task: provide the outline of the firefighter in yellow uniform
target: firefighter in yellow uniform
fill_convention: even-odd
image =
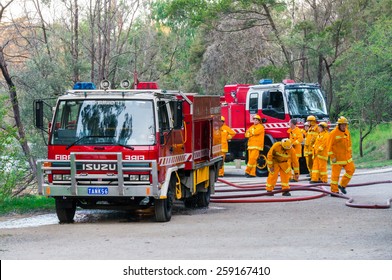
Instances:
[[[225,161],[226,154],[228,151],[228,141],[232,139],[235,136],[236,132],[230,128],[230,127],[225,124],[225,119],[222,115],[221,118],[221,125],[220,129],[221,133],[221,150],[223,158],[223,164]],[[219,171],[219,176],[222,177],[224,176],[224,163]]]
[[[269,173],[266,184],[266,188],[267,192],[272,192],[276,184],[279,174],[281,178],[281,184],[283,192],[282,195],[285,196],[291,196],[289,189],[290,189],[289,182],[291,171],[290,160],[293,165],[295,170],[296,170],[294,178],[298,181],[299,173],[299,169],[298,160],[296,156],[296,152],[292,146],[290,139],[286,138],[281,141],[274,143],[267,155],[267,165]]]
[[[328,159],[328,148],[327,146],[329,134],[328,129],[328,125],[325,121],[318,124],[319,133],[315,142],[313,152],[313,165],[310,183],[327,183],[328,179],[327,167]]]
[[[308,129],[305,141],[304,150],[304,155],[306,159],[306,163],[309,171],[310,176],[312,174],[313,158],[313,146],[317,137],[318,133],[318,128],[316,118],[312,115],[311,115],[307,117],[307,122],[309,122],[309,129]]]
[[[309,129],[309,122],[305,122],[304,124],[304,128],[300,130],[302,131],[301,132],[305,141],[306,138],[308,129]]]
[[[254,123],[245,133],[245,137],[248,138],[247,148],[248,152],[248,161],[247,166],[245,172],[246,177],[255,177],[256,175],[257,160],[261,151],[263,151],[264,147],[264,127],[261,122],[261,117],[258,115],[254,115],[253,118]]]
[[[300,166],[299,165],[299,159],[302,155],[302,150],[303,134],[299,128],[297,126],[297,120],[293,119],[292,118],[289,122],[290,127],[287,132],[289,133],[289,138],[295,151],[297,158],[297,163],[291,163],[292,171],[290,178],[290,182],[298,182],[298,180],[294,179],[295,172],[299,173],[299,169],[298,167],[295,171],[294,165]]]
[[[330,134],[328,144],[328,154],[330,158],[331,162],[331,167],[332,171],[331,176],[331,192],[335,193],[339,193],[339,188],[343,194],[346,194],[346,188],[352,177],[355,171],[355,166],[352,157],[352,147],[351,138],[350,134],[348,130],[348,121],[345,117],[341,116],[337,121],[337,125],[334,130]],[[342,167],[345,169],[345,173],[342,177],[339,184],[339,178]]]

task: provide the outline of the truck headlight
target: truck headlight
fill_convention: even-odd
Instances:
[[[56,181],[62,181],[63,179],[63,175],[61,174],[53,174],[53,180]]]
[[[149,175],[140,175],[140,180],[143,181],[149,181],[150,177]]]
[[[129,175],[129,180],[132,181],[139,181],[139,175]]]

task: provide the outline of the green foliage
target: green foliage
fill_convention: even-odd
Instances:
[[[285,67],[278,67],[273,65],[269,65],[269,66],[262,67],[255,71],[255,75],[256,77],[260,77],[260,79],[273,79],[274,82],[281,82],[288,74],[288,69]]]
[[[383,123],[377,126],[364,141],[364,156],[361,158],[359,155],[359,127],[350,127],[350,131],[352,140],[353,154],[354,160],[356,164],[360,167],[367,167],[367,168],[379,166],[388,166],[392,165],[392,160],[386,160],[387,146],[387,140],[392,138],[392,122],[388,123]]]
[[[339,99],[340,111],[358,122],[363,126],[375,124],[392,119],[392,112],[390,109],[392,106],[392,79],[391,75],[392,55],[390,48],[392,44],[392,20],[386,19],[381,19],[375,24],[369,28],[366,37],[354,44],[350,51],[345,54],[337,65],[345,69],[345,74],[341,78],[337,95]]]
[[[37,211],[48,210],[54,210],[55,206],[54,199],[41,196],[34,196],[28,195],[30,196],[25,196],[14,198],[5,198],[0,205],[0,215],[11,213],[25,213],[37,210]]]
[[[5,120],[5,116],[7,115],[9,108],[6,104],[7,96],[0,95],[0,122],[2,126],[0,130],[0,203],[5,199],[11,196],[13,190],[15,186],[23,177],[26,172],[26,168],[25,161],[21,155],[16,142],[16,128],[13,127],[7,124]]]

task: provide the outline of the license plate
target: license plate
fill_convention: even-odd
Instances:
[[[110,192],[108,192],[108,187],[89,187],[88,190],[87,189],[89,195],[106,195]]]

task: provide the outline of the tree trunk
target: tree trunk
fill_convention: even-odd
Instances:
[[[78,1],[74,0],[74,9],[73,38],[72,47],[73,67],[73,82],[75,83],[79,81],[80,79],[79,68],[78,64],[79,56],[79,32],[78,34],[79,28],[79,10]]]
[[[371,122],[370,125],[369,129],[364,134],[363,125],[360,124],[360,138],[359,147],[360,153],[360,157],[363,157],[363,142],[366,137],[370,134],[372,130],[375,126],[373,126],[373,122]]]
[[[4,78],[8,86],[9,91],[9,95],[12,106],[13,113],[16,126],[18,130],[18,140],[27,159],[33,174],[36,174],[36,164],[35,160],[32,155],[27,141],[24,127],[21,118],[18,101],[16,88],[8,71],[7,66],[4,55],[3,49],[0,45],[0,67]]]
[[[262,4],[263,8],[265,12],[273,32],[282,51],[286,61],[287,66],[289,70],[290,79],[295,79],[295,75],[294,66],[291,59],[290,54],[282,40],[281,40],[279,32],[276,27],[275,23],[270,12],[269,8],[266,4]]]

